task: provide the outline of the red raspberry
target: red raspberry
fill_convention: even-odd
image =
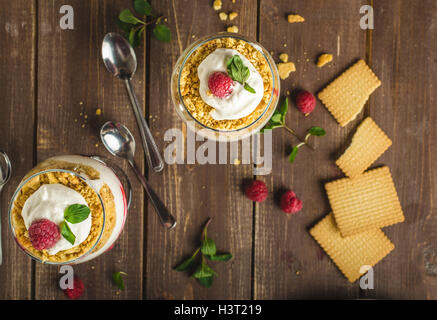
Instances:
[[[60,238],[60,231],[58,226],[53,222],[47,219],[42,219],[33,222],[28,231],[30,240],[33,246],[37,250],[42,250],[51,248]]]
[[[302,201],[298,198],[296,196],[294,192],[292,191],[287,191],[282,195],[280,203],[280,206],[283,211],[288,214],[293,214],[301,210],[303,205],[302,206]]]
[[[268,193],[267,187],[263,181],[255,180],[251,182],[251,183],[246,190],[245,193],[246,196],[253,201],[259,202],[263,202],[267,197]]]
[[[72,289],[67,289],[63,290],[66,296],[70,299],[77,299],[82,296],[82,295],[84,291],[84,285],[82,281],[79,277],[75,276],[74,278],[73,287]]]
[[[300,91],[296,98],[296,102],[299,109],[299,110],[307,116],[308,115],[313,111],[316,105],[316,100],[314,96],[314,95],[309,92],[305,91]]]
[[[231,94],[232,93],[234,84],[232,79],[225,73],[221,72],[214,72],[214,73],[210,75],[208,82],[208,87],[212,94],[220,98],[224,98]]]

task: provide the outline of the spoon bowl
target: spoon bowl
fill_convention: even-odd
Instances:
[[[109,33],[104,36],[102,47],[102,55],[103,61],[108,71],[118,78],[123,79],[131,79],[136,71],[137,67],[137,59],[135,53],[133,49],[130,45],[125,38],[118,34],[114,33]]]
[[[134,138],[132,134],[127,127],[119,123],[109,121],[104,124],[101,129],[100,133],[101,139],[104,145],[109,152],[113,155],[122,158],[129,159],[133,160],[135,151],[135,142]]]
[[[0,192],[2,187],[10,180],[12,170],[11,169],[11,164],[10,160],[6,154],[2,151],[0,151]]]

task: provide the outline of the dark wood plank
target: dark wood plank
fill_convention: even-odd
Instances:
[[[250,298],[251,294],[252,207],[252,203],[243,197],[240,186],[244,179],[250,179],[252,175],[252,165],[235,166],[231,165],[167,165],[161,174],[150,174],[150,181],[178,220],[178,226],[170,232],[165,231],[160,225],[153,209],[148,207],[147,223],[146,298],[223,299]],[[164,132],[171,127],[186,130],[175,111],[170,99],[170,78],[173,67],[182,51],[196,38],[226,29],[227,24],[219,20],[218,13],[211,8],[212,1],[153,1],[153,6],[161,13],[167,17],[173,33],[173,41],[169,44],[158,43],[153,37],[150,41],[150,76],[148,112],[152,118],[151,127],[161,151],[168,144],[163,141]],[[232,252],[235,257],[230,263],[214,263],[214,268],[219,274],[211,289],[205,289],[186,274],[173,271],[173,267],[198,247],[201,229],[207,218],[212,216],[216,217],[209,228],[209,236],[215,239],[219,250]],[[238,25],[241,33],[256,38],[257,0],[239,0],[234,5],[229,1],[223,1],[223,12],[236,11],[240,16],[232,24]]]
[[[437,166],[434,159],[437,149],[433,139],[437,133],[436,87],[437,61],[437,6],[435,1],[378,1],[374,2],[375,22],[375,29],[373,33],[372,67],[382,82],[382,87],[372,95],[369,114],[384,130],[393,141],[392,147],[379,159],[377,164],[384,164],[390,167],[406,219],[405,223],[383,229],[397,248],[375,270],[375,289],[362,294],[375,298],[404,299],[437,299],[437,279],[436,274],[437,258],[437,220],[435,204],[437,200],[437,195],[435,191]]]
[[[62,31],[59,26],[59,8],[66,2],[58,1],[39,1],[38,14],[39,33],[38,38],[38,162],[56,154],[94,154],[110,156],[99,141],[98,135],[101,124],[109,120],[117,120],[131,128],[138,140],[136,125],[123,84],[107,72],[101,60],[101,42],[105,33],[118,30],[116,20],[119,12],[127,6],[126,1],[83,1],[78,0],[68,2],[75,9],[75,29]],[[134,191],[134,201],[129,213],[123,233],[112,250],[94,260],[75,267],[75,271],[83,280],[86,286],[85,299],[111,299],[122,298],[137,299],[142,297],[143,214],[143,190],[131,174]],[[63,294],[57,288],[58,268],[36,264],[36,299],[63,298]],[[140,102],[145,103],[145,93],[141,84],[145,80],[144,47],[137,51],[139,64],[134,82]],[[127,273],[126,284],[127,289],[120,293],[112,282],[111,277],[114,271],[123,271]],[[137,151],[136,158],[139,164],[143,164],[143,153]],[[99,106],[103,113],[99,118],[94,112]],[[86,125],[82,128],[85,113],[88,117]],[[125,170],[129,169],[124,165]]]
[[[11,180],[3,190],[0,203],[1,219],[1,235],[3,254],[3,263],[0,267],[0,299],[30,299],[32,287],[31,270],[31,261],[19,248],[13,239],[9,227],[7,211],[9,203],[15,189],[24,175],[33,165],[34,150],[33,145],[34,130],[35,68],[35,9],[33,1],[22,0],[9,3],[1,3],[0,18],[2,29],[0,36],[0,63],[3,75],[0,79],[0,94],[2,98],[0,104],[0,148],[8,154],[12,163],[13,174]]]
[[[308,118],[299,112],[292,101],[298,91],[303,89],[316,93],[358,58],[366,58],[366,32],[359,28],[360,7],[365,1],[285,1],[262,0],[260,10],[260,42],[266,47],[272,50],[277,61],[280,53],[285,52],[296,65],[297,70],[285,81],[281,81],[281,93],[284,97],[287,91],[291,92],[290,108],[287,117],[287,123],[301,135],[313,125],[321,126],[328,132],[325,137],[312,140],[313,145],[318,149],[314,152],[307,148],[301,149],[293,166],[288,161],[288,155],[297,141],[289,133],[282,129],[276,129],[273,133],[273,170],[271,175],[262,178],[267,184],[272,196],[256,208],[254,295],[254,299],[325,298],[353,298],[358,296],[358,284],[349,284],[329,258],[323,254],[319,246],[309,235],[308,229],[328,213],[330,208],[324,189],[324,183],[342,175],[334,163],[339,151],[347,136],[360,120],[362,115],[346,128],[341,128],[327,110],[318,102],[315,110]],[[303,202],[303,211],[289,218],[281,210],[278,205],[281,194],[288,189],[294,190]],[[315,63],[318,55],[324,52],[334,54],[334,61],[320,70]],[[305,19],[304,23],[289,24],[285,17],[292,12],[302,15]]]

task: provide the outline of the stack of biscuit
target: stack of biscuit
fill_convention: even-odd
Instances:
[[[394,249],[394,245],[380,229],[404,221],[404,216],[389,168],[385,166],[366,171],[393,143],[371,118],[367,117],[359,126],[354,135],[351,144],[336,162],[347,177],[327,183],[325,187],[332,211],[311,229],[310,233],[330,257],[350,282],[354,282],[365,272],[376,264]],[[381,83],[364,61],[360,60],[320,92],[318,96],[341,126],[345,126],[360,113],[370,95]]]

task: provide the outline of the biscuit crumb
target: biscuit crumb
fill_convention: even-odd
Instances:
[[[281,53],[279,57],[280,60],[285,63],[288,62],[289,57],[287,53]]]
[[[237,26],[231,26],[227,28],[227,32],[232,33],[238,33],[239,30]]]
[[[213,9],[217,11],[221,9],[222,7],[222,1],[220,0],[215,0],[213,3]]]
[[[287,90],[286,93],[286,95],[290,96],[289,95],[291,94],[289,90]]]
[[[100,146],[99,145],[97,142],[95,145],[96,148]]]
[[[232,3],[235,4],[236,2],[236,0],[232,0]]]
[[[220,12],[219,15],[220,20],[225,21],[227,20],[228,16],[225,12]]]
[[[213,95],[211,91],[209,90],[206,91],[206,92],[208,96],[212,96]]]
[[[83,105],[83,102],[81,101],[80,100],[79,105]]]
[[[229,18],[231,21],[238,17],[238,13],[234,12],[232,12],[229,14]]]
[[[239,159],[234,159],[234,165],[239,165],[241,163]]]
[[[305,20],[302,16],[293,14],[289,14],[287,18],[289,23],[297,23],[304,22]]]
[[[289,62],[287,63],[281,63],[277,64],[278,69],[280,78],[283,80],[287,79],[289,76],[291,72],[295,72],[296,70],[295,65],[293,62]]]
[[[95,114],[99,116],[100,115],[102,114],[102,110],[99,108],[97,108],[95,112]]]
[[[322,67],[333,60],[333,55],[331,54],[325,54],[327,53],[323,54],[318,57],[317,65],[320,69]]]

